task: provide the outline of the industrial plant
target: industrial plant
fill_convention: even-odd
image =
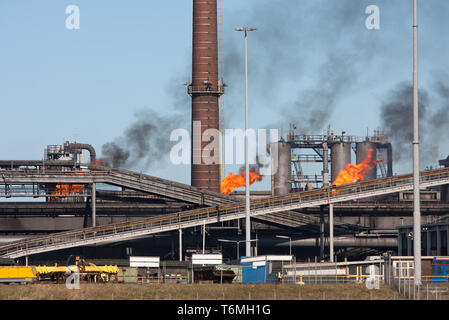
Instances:
[[[257,184],[262,178],[271,179],[271,190],[250,191],[250,225],[246,219],[245,194],[245,168],[238,174],[226,175],[222,162],[204,163],[201,156],[208,143],[191,141],[191,185],[185,184],[113,166],[103,159],[89,141],[68,141],[62,144],[45,146],[43,159],[31,160],[0,159],[0,221],[0,262],[4,265],[37,266],[42,279],[56,279],[64,273],[58,269],[50,271],[41,266],[64,265],[69,257],[81,257],[94,266],[144,267],[142,277],[160,280],[162,271],[167,281],[189,281],[189,275],[196,280],[233,281],[229,270],[236,266],[251,269],[269,263],[269,275],[262,280],[243,274],[243,282],[274,281],[272,277],[307,283],[306,265],[312,263],[323,265],[322,275],[342,275],[341,267],[355,277],[362,277],[365,271],[350,268],[350,263],[375,258],[382,262],[382,275],[387,276],[387,259],[396,268],[403,270],[397,256],[408,262],[413,262],[413,174],[394,175],[394,150],[390,136],[378,130],[367,136],[357,136],[329,129],[322,133],[298,131],[292,122],[289,133],[266,146],[271,158],[272,175],[263,177],[257,170],[251,170],[251,185]],[[226,93],[226,85],[220,69],[220,12],[217,8],[217,0],[193,0],[192,75],[185,94],[191,97],[191,131],[202,136],[210,129],[225,132],[223,98]],[[439,167],[421,171],[422,254],[429,266],[423,273],[432,276],[432,257],[449,256],[449,158],[439,160]],[[115,267],[105,267],[90,277],[113,279]],[[205,269],[205,265],[230,265],[225,274]],[[222,160],[224,148],[220,145],[220,153],[210,156]],[[245,245],[250,242],[250,255],[245,254]],[[203,271],[194,276],[192,265]],[[250,229],[250,240],[245,237],[245,229]],[[149,257],[137,263],[134,257]],[[48,274],[59,274],[52,278]]]

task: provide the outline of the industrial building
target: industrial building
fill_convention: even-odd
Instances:
[[[222,252],[225,258],[236,259],[236,246],[243,244],[244,214],[243,196],[240,191],[227,195],[129,171],[105,167],[97,164],[95,151],[91,145],[67,142],[61,146],[47,146],[45,160],[33,161],[4,160],[0,162],[2,182],[0,194],[5,201],[0,202],[2,243],[0,249],[1,257],[50,261],[73,254],[80,254],[91,259],[124,258],[133,255],[161,256],[165,260],[185,260],[194,252]],[[277,178],[274,174],[273,181],[288,181],[283,185],[292,192],[281,193],[274,183],[271,191],[252,192],[252,222],[253,254],[286,254],[291,250],[293,255],[304,258],[312,256],[328,259],[329,232],[328,203],[334,203],[334,243],[336,259],[354,258],[398,249],[398,226],[409,225],[412,220],[411,175],[383,177],[347,185],[308,189],[307,184],[303,191],[297,191],[294,186],[297,182],[291,175]],[[448,183],[449,169],[439,169],[423,172],[422,205],[423,222],[445,221],[449,205],[440,195]],[[83,149],[90,152],[90,162],[84,163]],[[26,198],[30,201],[11,202],[13,198]],[[290,155],[289,160],[295,162],[298,158]],[[286,161],[286,166],[291,168],[291,163]],[[284,167],[279,173],[288,172]]]

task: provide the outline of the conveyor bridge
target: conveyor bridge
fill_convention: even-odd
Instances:
[[[40,188],[40,184],[83,184],[102,183],[153,194],[164,197],[195,204],[202,206],[217,206],[229,204],[238,202],[231,196],[201,189],[184,184],[143,174],[136,173],[128,170],[116,169],[95,165],[89,165],[89,171],[34,170],[0,170],[0,197],[54,197],[50,191]],[[319,225],[319,219],[314,218],[303,214],[290,212],[288,215],[284,214],[276,214],[261,216],[260,219],[269,222],[278,224],[289,227],[295,227],[307,225]],[[87,197],[91,196],[91,190],[87,188],[80,194],[73,195],[79,197],[85,196]],[[65,197],[73,196],[68,194]]]
[[[232,198],[222,194],[200,189],[183,184],[130,171],[119,169],[115,169],[99,166],[88,166],[92,170],[86,171],[37,170],[0,170],[0,189],[5,188],[0,193],[0,197],[14,197],[18,196],[37,197],[52,197],[52,195],[47,193],[45,189],[39,189],[39,184],[80,184],[103,183],[139,191],[160,195],[169,198],[206,206],[214,206],[218,204],[226,204],[235,202]],[[84,196],[89,196],[87,192]]]

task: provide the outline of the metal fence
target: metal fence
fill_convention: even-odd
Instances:
[[[386,283],[399,292],[404,298],[411,300],[449,300],[449,276],[425,275],[421,276],[421,285],[415,285],[414,269],[414,265],[413,261],[407,260],[398,260],[394,261],[390,260],[386,260],[386,274],[385,279]]]
[[[401,295],[407,299],[412,300],[449,300],[449,286],[447,282],[448,278],[447,276],[440,276],[437,278],[443,278],[447,281],[444,283],[434,283],[435,276],[423,276],[421,281],[421,285],[415,285],[415,280],[413,276],[411,277],[400,276],[398,277],[394,277],[389,284],[398,291]]]
[[[279,273],[280,283],[311,284],[326,284],[349,283],[365,283],[370,280],[373,283],[384,283],[384,260],[380,260],[366,261],[326,263],[316,261],[312,262],[298,262],[295,260],[290,264],[286,264],[282,266],[282,271]]]
[[[388,258],[377,260],[333,263],[311,262],[301,262],[293,261],[293,263],[282,266],[282,270],[279,274],[281,283],[300,284],[333,284],[356,283],[364,284],[371,289],[377,289],[383,284],[388,285],[397,291],[399,297],[411,300],[449,300],[449,276],[444,276],[426,275],[422,276],[421,285],[415,285],[412,262],[408,260],[392,260]]]

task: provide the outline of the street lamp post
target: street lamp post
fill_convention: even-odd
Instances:
[[[419,134],[418,91],[418,41],[417,0],[413,0],[414,9],[413,10],[414,14],[413,33],[413,181],[414,189],[413,187],[414,201],[413,221],[414,241],[414,284],[419,286],[421,283],[421,223],[420,200],[420,183],[419,160]]]
[[[249,187],[249,164],[248,137],[248,78],[247,55],[247,35],[249,31],[255,31],[257,28],[242,27],[244,28],[236,28],[235,31],[244,31],[245,53],[245,169],[246,173],[245,177],[246,183],[246,218],[245,222],[246,226],[246,256],[251,256],[251,251],[250,240],[251,236],[250,221],[250,210]]]
[[[288,239],[289,239],[289,247],[290,257],[292,254],[292,248],[291,237],[287,236],[280,235],[276,235],[277,238]]]
[[[259,241],[257,240],[259,239],[252,239],[252,240],[250,239],[249,241],[245,240],[239,240],[241,241],[234,240],[222,239],[218,239],[219,242],[223,242],[236,243],[237,245],[237,262],[239,259],[239,247],[240,243],[245,242]]]

